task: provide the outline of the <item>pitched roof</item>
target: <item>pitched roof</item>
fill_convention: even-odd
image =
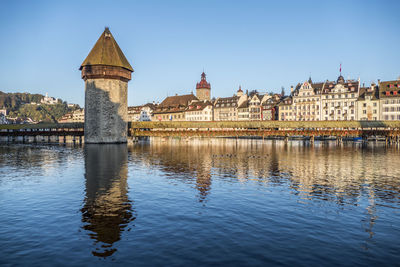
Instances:
[[[194,100],[198,100],[198,98],[192,94],[187,94],[189,95],[180,95],[172,96],[165,98],[159,106],[161,107],[180,106],[187,106],[190,102]]]
[[[380,83],[379,86],[380,97],[394,97],[392,96],[399,97],[400,95],[400,80],[395,80],[391,81],[385,81]]]
[[[374,100],[378,100],[379,98],[379,91],[377,87],[377,86],[373,87],[362,87],[360,88],[358,100],[365,100],[366,95],[367,96],[371,96],[371,99]]]
[[[186,111],[199,111],[204,109],[208,106],[212,106],[212,103],[209,101],[194,101],[196,102],[191,102],[187,108],[186,107]]]
[[[92,65],[90,66],[97,65],[101,65],[121,67],[133,72],[133,69],[124,55],[108,28],[106,28],[92,49],[89,54],[81,65],[80,70],[83,66]]]

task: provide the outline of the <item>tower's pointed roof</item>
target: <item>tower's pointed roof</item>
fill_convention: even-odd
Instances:
[[[83,66],[92,65],[90,66],[97,65],[115,66],[124,68],[128,70],[133,71],[133,69],[124,55],[111,33],[107,26],[104,31],[92,49],[89,54],[81,65],[80,70]]]

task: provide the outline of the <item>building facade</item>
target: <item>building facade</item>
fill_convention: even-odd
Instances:
[[[177,95],[168,97],[161,102],[155,109],[153,112],[152,120],[157,121],[185,121],[185,113],[186,109],[192,101],[199,101],[197,97],[192,94],[186,95]]]
[[[400,78],[399,80],[385,81],[379,83],[379,93],[381,113],[381,120],[400,120]]]
[[[297,85],[293,93],[293,105],[294,119],[297,121],[317,121],[321,119],[321,94],[324,83],[319,83],[313,84],[310,77],[309,80]]]
[[[350,80],[345,81],[341,74],[335,82],[326,81],[322,89],[321,102],[322,109],[321,120],[357,120],[357,111],[356,102],[359,95],[360,81]]]
[[[213,119],[213,106],[211,102],[206,100],[204,101],[192,101],[186,109],[185,112],[185,117],[186,121],[212,121]]]
[[[238,109],[237,110],[238,105],[238,101],[240,97],[239,98],[236,94],[235,96],[222,98],[217,98],[214,104],[214,120],[217,121],[234,121],[238,119],[238,113],[237,115]]]
[[[278,117],[280,121],[290,121],[295,120],[294,109],[293,104],[292,106],[293,102],[292,96],[288,96],[284,98],[283,99],[278,105]]]
[[[371,87],[364,87],[360,88],[360,91],[359,96],[357,102],[357,120],[363,121],[366,120],[381,120],[380,111],[379,91],[378,87],[374,84],[372,84]]]

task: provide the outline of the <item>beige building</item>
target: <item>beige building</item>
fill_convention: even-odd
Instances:
[[[80,122],[84,122],[84,109],[78,109],[72,112],[73,113],[68,113],[63,116],[63,117],[58,120],[58,123],[65,123]]]
[[[309,80],[297,85],[293,93],[293,110],[295,117],[293,118],[297,121],[316,121],[321,119],[321,93],[324,83],[312,83],[311,77]]]
[[[236,95],[230,97],[221,98],[217,98],[214,104],[214,120],[217,121],[234,121],[238,119],[238,113],[237,115],[238,109],[237,110],[238,104],[238,102],[240,97]]]
[[[381,82],[379,84],[379,93],[381,113],[381,120],[400,120],[400,79],[397,80]]]
[[[356,102],[359,95],[360,81],[350,80],[345,81],[341,74],[335,82],[326,81],[324,85],[322,90],[321,103],[322,109],[321,120],[357,120],[357,111]]]
[[[295,114],[293,106],[293,101],[292,96],[287,96],[289,97],[285,97],[278,105],[278,119],[281,121],[290,121],[295,120]]]
[[[371,87],[364,87],[360,88],[359,96],[356,104],[357,106],[357,120],[381,120],[380,115],[379,88],[374,84],[372,84]]]

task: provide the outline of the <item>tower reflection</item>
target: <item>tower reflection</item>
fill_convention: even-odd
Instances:
[[[85,144],[85,165],[86,193],[84,203],[82,210],[82,222],[86,223],[82,226],[85,230],[90,232],[89,236],[95,240],[95,248],[92,252],[94,256],[103,257],[111,256],[117,249],[112,245],[116,242],[119,241],[122,233],[131,221],[135,219],[132,209],[132,204],[128,197],[127,176],[127,148],[125,144],[118,145],[114,144],[101,145],[91,144]]]

